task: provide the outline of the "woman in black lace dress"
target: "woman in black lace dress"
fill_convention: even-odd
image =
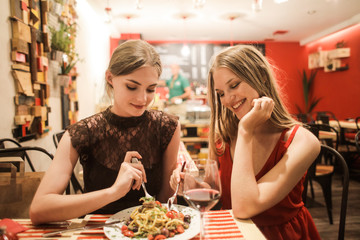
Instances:
[[[30,208],[30,217],[34,224],[52,221],[61,221],[82,216],[93,212],[112,214],[129,207],[139,205],[139,199],[145,195],[140,187],[143,180],[146,184],[148,192],[161,202],[165,202],[173,193],[169,185],[170,176],[177,164],[177,156],[180,139],[180,125],[175,117],[160,111],[146,110],[154,98],[155,91],[162,69],[159,55],[151,45],[141,40],[132,40],[119,45],[113,54],[106,75],[108,89],[112,93],[114,101],[113,105],[104,111],[82,120],[68,127],[59,144],[54,160],[45,175],[36,193]],[[74,167],[79,158],[83,167],[84,173],[84,194],[70,195],[63,195]],[[131,157],[138,157],[140,163],[130,163]]]

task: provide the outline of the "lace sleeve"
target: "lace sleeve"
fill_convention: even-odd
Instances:
[[[175,116],[165,113],[164,112],[161,118],[162,119],[161,124],[160,134],[161,140],[161,147],[163,152],[165,151],[173,136],[175,131],[178,124],[178,118]]]
[[[83,156],[84,154],[88,152],[89,144],[90,144],[89,137],[89,131],[86,120],[82,120],[68,127],[67,128],[67,129],[71,138],[71,142],[73,147],[75,148],[79,155],[79,156]]]

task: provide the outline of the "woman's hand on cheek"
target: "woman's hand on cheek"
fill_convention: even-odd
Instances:
[[[270,119],[271,115],[273,111],[274,105],[274,101],[270,98],[263,96],[265,97],[263,97],[256,99],[253,100],[253,109],[249,112],[254,111],[259,121],[262,123],[269,119]]]
[[[248,132],[252,132],[255,128],[270,119],[274,106],[274,102],[271,98],[265,97],[260,97],[262,98],[253,99],[252,104],[253,108],[241,119],[239,123],[239,127],[240,127],[248,131]]]

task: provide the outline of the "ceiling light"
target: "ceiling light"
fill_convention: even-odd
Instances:
[[[112,10],[110,6],[109,5],[109,1],[107,1],[107,7],[105,7],[105,13],[106,11],[105,20],[106,23],[110,23],[112,20]]]
[[[140,10],[141,9],[143,8],[142,1],[143,0],[136,0],[136,9]]]
[[[190,49],[188,45],[186,44],[184,44],[181,50],[181,55],[184,57],[188,57],[190,54]]]
[[[187,43],[187,39],[186,34],[187,31],[186,26],[186,20],[192,15],[190,15],[186,13],[184,13],[180,14],[180,15],[183,21],[184,26],[183,35],[184,33],[183,42],[183,46],[181,50],[181,55],[184,57],[188,57],[190,54],[190,49]]]

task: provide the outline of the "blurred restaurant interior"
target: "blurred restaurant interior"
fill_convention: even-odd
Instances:
[[[171,64],[180,65],[180,74],[189,80],[191,91],[190,98],[173,103],[169,101],[169,89],[165,86],[158,86],[152,108],[178,115],[181,125],[181,139],[186,156],[193,158],[208,158],[208,140],[210,108],[207,102],[207,78],[209,62],[212,56],[223,48],[239,44],[253,44],[263,53],[273,66],[285,104],[293,117],[303,122],[320,121],[320,113],[328,113],[326,122],[337,130],[337,149],[344,157],[349,167],[351,179],[359,180],[360,164],[360,148],[356,148],[355,137],[360,125],[360,0],[222,0],[121,0],[4,0],[0,12],[1,30],[0,70],[2,74],[2,86],[0,90],[2,122],[0,126],[0,139],[14,139],[23,146],[38,146],[55,155],[54,135],[71,124],[107,108],[111,103],[105,92],[105,74],[112,51],[121,43],[130,39],[142,39],[153,45],[160,55],[163,66],[161,81],[171,78]],[[49,165],[48,160],[40,159],[32,163],[37,171],[46,171]],[[31,166],[25,162],[24,172],[32,171]],[[350,123],[351,127],[345,128],[342,122]],[[331,140],[330,146],[335,146],[335,141]],[[81,173],[81,167],[77,165],[77,171]],[[312,75],[314,80],[309,84]],[[357,206],[358,217],[360,212]]]

